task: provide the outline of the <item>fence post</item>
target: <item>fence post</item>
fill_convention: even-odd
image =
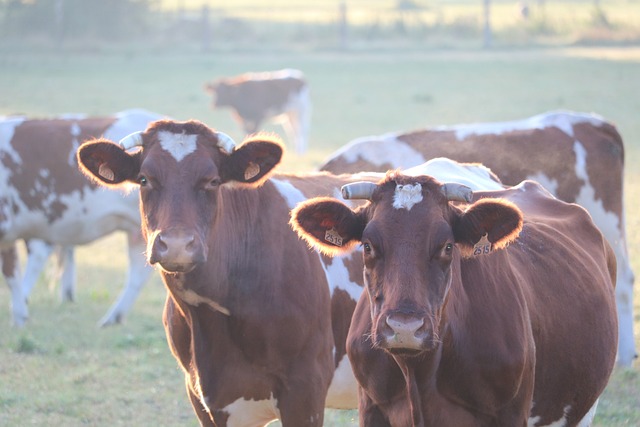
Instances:
[[[346,0],[341,0],[339,7],[339,19],[338,23],[339,27],[339,41],[341,49],[346,49],[348,41],[348,26],[347,9]]]
[[[492,44],[492,35],[490,15],[490,6],[491,0],[483,0],[484,6],[484,23],[483,40],[483,44],[484,48],[489,48]]]
[[[209,6],[205,4],[202,7],[202,17],[201,15],[202,23],[202,50],[207,53],[211,47],[211,38],[210,15],[210,11]]]

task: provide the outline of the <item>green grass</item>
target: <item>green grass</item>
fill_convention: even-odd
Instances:
[[[296,67],[304,71],[312,87],[313,113],[310,153],[303,158],[288,152],[283,169],[303,171],[317,166],[331,152],[354,137],[433,125],[479,121],[516,119],[558,108],[598,112],[616,123],[627,144],[626,189],[627,223],[632,265],[640,277],[640,170],[634,166],[640,161],[640,78],[640,49],[610,49],[560,48],[547,50],[457,51],[314,52],[310,53],[214,51],[205,55],[195,49],[111,52],[102,56],[91,53],[37,54],[0,50],[0,114],[20,112],[35,115],[80,112],[103,114],[137,106],[170,115],[178,119],[197,118],[240,139],[242,135],[227,111],[211,111],[201,85],[208,79],[244,71]],[[117,234],[78,250],[79,287],[77,304],[63,304],[40,282],[30,301],[31,320],[25,329],[10,329],[9,294],[5,285],[0,290],[0,425],[197,426],[184,392],[183,377],[167,348],[161,323],[164,290],[156,274],[143,292],[124,325],[99,331],[95,324],[119,293],[126,264],[123,235]],[[637,361],[633,368],[616,371],[600,403],[595,426],[640,426],[640,366]],[[346,426],[358,424],[354,412],[332,412],[328,413],[326,425]],[[636,293],[636,330],[640,332],[640,296]],[[266,129],[280,132],[280,128],[271,125]]]

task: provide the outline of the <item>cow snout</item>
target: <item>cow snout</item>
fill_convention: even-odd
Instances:
[[[183,230],[171,230],[164,232],[158,233],[153,240],[149,256],[149,263],[154,264],[158,263],[165,271],[172,272],[190,272],[196,265],[205,261],[207,256],[205,247],[197,234]]]
[[[428,341],[431,335],[425,326],[425,321],[423,317],[400,313],[393,313],[386,316],[383,322],[380,322],[378,330],[380,346],[387,349],[420,351],[425,350],[430,346]]]

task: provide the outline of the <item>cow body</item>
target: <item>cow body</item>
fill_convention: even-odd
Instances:
[[[279,71],[255,73],[247,73],[233,77],[223,78],[205,85],[205,90],[213,97],[212,104],[213,108],[229,107],[233,110],[235,118],[247,134],[252,134],[260,130],[263,123],[268,120],[274,120],[282,124],[290,140],[295,146],[298,153],[303,154],[307,148],[310,122],[311,108],[308,86],[301,71],[290,69],[279,70]]]
[[[451,198],[452,191],[431,177],[410,177],[395,173],[371,188],[365,197],[372,203],[355,211],[338,202],[325,199],[306,202],[294,211],[292,220],[302,237],[325,252],[343,254],[357,242],[363,245],[365,290],[356,307],[346,347],[360,386],[359,403],[361,426],[586,426],[591,424],[599,395],[603,392],[616,359],[616,324],[614,286],[616,265],[613,251],[583,208],[557,200],[537,183],[528,181],[510,189],[465,194],[463,198]],[[321,237],[329,229],[343,240],[339,248]],[[464,206],[455,206],[449,200],[465,200]]]
[[[163,116],[141,110],[128,110],[106,117],[67,116],[49,119],[30,119],[20,116],[7,117],[0,121],[0,177],[1,195],[0,243],[3,249],[3,272],[12,292],[13,322],[18,325],[23,324],[27,317],[26,299],[55,244],[64,247],[66,269],[62,279],[63,295],[72,300],[75,284],[73,246],[86,244],[117,230],[127,233],[129,248],[129,273],[123,292],[101,321],[102,325],[117,323],[127,313],[151,271],[142,255],[144,244],[139,230],[140,224],[137,192],[113,191],[90,184],[78,170],[75,157],[77,149],[84,139],[104,135],[108,137],[121,138],[130,133],[145,128],[148,123]],[[21,281],[14,243],[21,239],[29,241],[29,256],[25,278]]]
[[[514,185],[526,179],[536,180],[557,197],[567,202],[577,203],[586,208],[615,251],[618,266],[616,290],[619,330],[618,362],[623,365],[630,365],[636,356],[635,341],[633,329],[633,291],[634,275],[631,269],[626,240],[623,190],[624,150],[621,138],[613,125],[596,115],[570,112],[551,112],[523,120],[499,123],[483,123],[430,128],[408,133],[396,133],[356,139],[335,153],[320,169],[336,173],[351,173],[359,171],[384,171],[395,168],[406,168],[422,163],[430,158],[443,156],[462,162],[479,162],[489,167],[507,185]]]

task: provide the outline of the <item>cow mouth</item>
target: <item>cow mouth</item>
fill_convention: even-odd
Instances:
[[[171,273],[188,273],[194,270],[197,264],[193,263],[176,263],[162,262],[158,262],[158,264],[164,272]]]

